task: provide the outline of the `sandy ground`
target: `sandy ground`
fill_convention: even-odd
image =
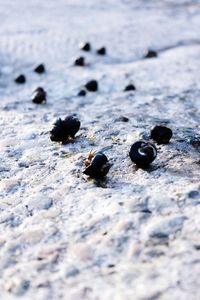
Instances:
[[[200,123],[200,1],[177,1],[86,0],[42,0],[0,0],[0,133],[0,277],[0,299],[5,300],[19,299],[30,300],[135,300],[200,300],[200,294]],[[170,127],[174,134],[170,144],[158,147],[158,157],[147,170],[137,169],[130,160],[128,153],[133,142],[141,138],[149,139],[149,130],[155,124],[164,124]],[[49,133],[55,120],[75,112],[81,121],[81,128],[74,142],[64,145],[52,143],[49,138]],[[105,181],[98,183],[83,176],[83,162],[90,150],[103,150],[113,165]],[[47,103],[43,105],[34,105],[31,101],[32,91],[39,86],[44,87],[48,94]],[[86,97],[77,97],[77,93],[89,79],[98,79],[99,91],[95,93],[88,93]],[[158,51],[158,57],[153,59],[143,59],[145,48],[152,48]],[[92,49],[91,53],[83,53],[78,46],[81,41],[91,41]],[[81,55],[85,56],[87,63],[86,67],[73,67],[73,60]],[[14,78],[23,72],[28,80],[24,85],[15,85]],[[44,63],[47,70],[43,75],[34,74],[33,69],[40,63]],[[95,50],[102,46],[107,48],[107,56],[97,56]],[[135,92],[123,92],[124,87],[131,82],[137,87]],[[123,116],[129,118],[128,122],[121,121]]]

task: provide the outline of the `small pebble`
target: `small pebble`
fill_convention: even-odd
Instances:
[[[89,42],[88,42],[81,44],[80,47],[81,50],[88,52],[91,50],[91,46]]]
[[[77,66],[85,66],[85,58],[84,57],[80,57],[78,58],[74,61],[74,65]]]
[[[54,124],[54,126],[50,133],[50,137],[51,141],[66,143],[69,139],[73,139],[76,133],[79,131],[81,123],[80,122],[78,118],[73,115],[70,115],[63,120],[59,118]]]
[[[135,86],[132,84],[127,85],[124,89],[124,91],[131,91],[136,90]]]
[[[80,92],[79,90],[78,96],[82,96],[80,97],[85,96],[86,96],[86,91],[85,90],[81,90]]]
[[[96,51],[97,54],[101,55],[105,55],[106,53],[106,48],[104,47],[101,48]]]
[[[92,80],[88,82],[88,84],[87,82],[85,86],[88,91],[92,92],[96,92],[98,89],[98,82],[96,80]]]
[[[148,49],[145,54],[144,57],[147,58],[154,58],[158,56],[157,52],[155,50],[149,49]]]
[[[34,72],[39,73],[37,74],[41,74],[45,72],[45,68],[44,64],[41,64],[37,66],[34,70]]]
[[[173,134],[171,129],[167,127],[163,126],[160,126],[156,125],[156,126],[152,128],[150,133],[150,137],[159,144],[168,144],[170,140],[171,139]]]
[[[109,163],[107,158],[106,155],[101,152],[99,152],[96,154],[90,152],[88,156],[88,158],[85,162],[86,168],[83,173],[89,176],[94,179],[101,179],[105,177],[109,171],[109,170],[111,166]]]
[[[156,158],[157,154],[157,150],[155,146],[155,145],[152,144],[144,141],[136,141],[131,147],[129,154],[132,161],[137,165],[142,167],[146,167],[147,166]]]
[[[38,104],[46,103],[46,93],[42,87],[38,87],[33,93],[32,100],[33,103]]]
[[[17,77],[16,76],[15,82],[18,84],[24,84],[26,81],[26,77],[22,74],[20,75]]]

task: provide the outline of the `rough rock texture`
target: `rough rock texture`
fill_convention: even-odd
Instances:
[[[149,1],[120,0],[88,1],[74,0],[10,0],[6,1],[0,0],[0,72],[0,160],[0,291],[2,300],[24,299],[47,300],[157,300],[196,300],[200,299],[200,128],[200,1],[184,0]],[[150,128],[157,124],[165,124],[172,129],[174,134],[170,144],[158,147],[158,157],[148,170],[137,169],[131,161],[128,154],[131,144],[139,138],[148,139]],[[62,146],[50,141],[49,133],[56,118],[63,117],[75,112],[81,120],[82,126],[74,142]],[[104,151],[113,165],[105,182],[95,182],[82,175],[84,160],[90,150]],[[36,105],[31,102],[31,92],[40,85],[48,92],[46,104]],[[99,81],[99,92],[88,93],[86,97],[76,97],[79,91],[91,78]],[[73,59],[81,55],[86,57],[87,65],[81,68],[73,66]],[[142,59],[147,47],[158,51],[158,58]],[[92,52],[84,53],[77,46],[82,42],[91,41]],[[46,73],[41,76],[32,71],[40,63],[45,63]],[[25,74],[28,83],[20,86],[13,81],[20,74]],[[107,56],[95,55],[96,49],[106,46]],[[132,83],[136,86],[136,91],[123,92],[126,85]],[[129,118],[129,122],[123,122],[123,117]]]

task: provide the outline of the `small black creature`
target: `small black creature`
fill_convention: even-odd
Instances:
[[[87,82],[85,86],[86,89],[91,92],[96,92],[98,89],[98,82],[96,80],[92,80],[88,82]]]
[[[88,52],[91,50],[91,46],[89,42],[88,42],[81,44],[80,47],[81,50]]]
[[[145,58],[156,58],[158,55],[156,51],[151,49],[148,49],[145,54],[144,57]]]
[[[39,104],[46,103],[46,94],[45,90],[41,87],[38,87],[33,93],[32,98],[32,102],[36,104]]]
[[[20,75],[17,77],[16,76],[15,82],[18,84],[24,84],[26,81],[26,77],[22,74]]]
[[[88,158],[85,162],[86,168],[83,173],[89,176],[94,179],[103,179],[107,174],[108,173],[111,166],[106,156],[106,155],[101,152],[99,152],[95,154],[92,152],[90,152],[88,156]]]
[[[157,142],[159,144],[168,144],[170,140],[171,139],[173,134],[171,129],[167,127],[163,126],[159,126],[157,125],[151,129],[151,133],[150,134],[151,138]]]
[[[82,89],[82,90],[79,91],[78,96],[82,96],[80,97],[86,96],[86,91]]]
[[[74,139],[75,134],[79,131],[81,123],[77,117],[73,115],[70,115],[63,120],[59,118],[54,124],[54,126],[50,133],[50,137],[51,141],[66,143],[67,142],[71,139]]]
[[[81,56],[82,57],[77,58],[74,62],[74,65],[77,66],[85,66],[85,58]]]
[[[104,47],[100,48],[95,52],[100,55],[105,55],[106,53],[106,48]]]
[[[132,91],[136,90],[136,87],[132,84],[127,85],[124,89],[124,91]]]
[[[41,64],[37,66],[34,70],[35,73],[41,74],[45,72],[45,68],[44,64]]]
[[[157,154],[157,150],[154,144],[144,141],[136,141],[131,147],[129,154],[132,161],[137,165],[141,167],[145,167],[147,166],[156,158]]]

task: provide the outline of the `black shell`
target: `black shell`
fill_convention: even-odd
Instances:
[[[155,127],[151,129],[151,135],[150,135],[153,140],[154,140],[159,144],[165,144],[169,143],[170,139],[171,139],[173,134],[171,129],[167,127],[163,126],[160,126],[156,125]]]
[[[35,72],[39,74],[41,74],[45,72],[45,68],[44,64],[40,64],[34,69],[34,73]]]
[[[101,55],[105,55],[106,53],[106,49],[107,48],[103,47],[101,48],[96,51],[97,53],[97,54]]]
[[[73,115],[70,115],[63,120],[59,118],[55,123],[53,128],[50,133],[50,138],[52,141],[65,143],[67,142],[69,138],[73,138],[80,128],[81,123],[80,122],[78,118]]]
[[[127,85],[124,89],[124,91],[129,91],[136,90],[135,86],[132,84]]]
[[[154,50],[150,49],[149,48],[146,52],[144,57],[147,58],[154,58],[158,56],[157,52]]]
[[[32,102],[36,104],[43,104],[41,103],[46,102],[46,93],[42,87],[38,87],[34,92],[32,98]]]
[[[106,176],[109,171],[109,170],[111,166],[109,163],[107,158],[106,155],[101,152],[98,152],[92,160],[90,164],[85,170],[83,173],[91,177],[92,178],[97,179],[101,179]]]
[[[74,62],[74,65],[77,66],[85,66],[85,58],[81,56],[82,57],[77,58]]]
[[[80,49],[84,51],[88,51],[87,52],[91,50],[91,46],[89,42],[85,42],[87,43],[81,44]]]
[[[15,82],[18,84],[24,84],[26,81],[26,77],[22,74],[20,75],[17,77],[16,76]]]
[[[82,96],[80,97],[86,96],[86,91],[84,90],[80,90],[78,94],[78,96]]]
[[[147,166],[156,158],[157,154],[157,150],[154,144],[144,141],[136,141],[131,147],[129,154],[132,161],[137,165],[143,167]]]
[[[96,80],[92,80],[88,82],[87,82],[85,86],[88,91],[92,92],[96,92],[98,89],[98,82]]]

